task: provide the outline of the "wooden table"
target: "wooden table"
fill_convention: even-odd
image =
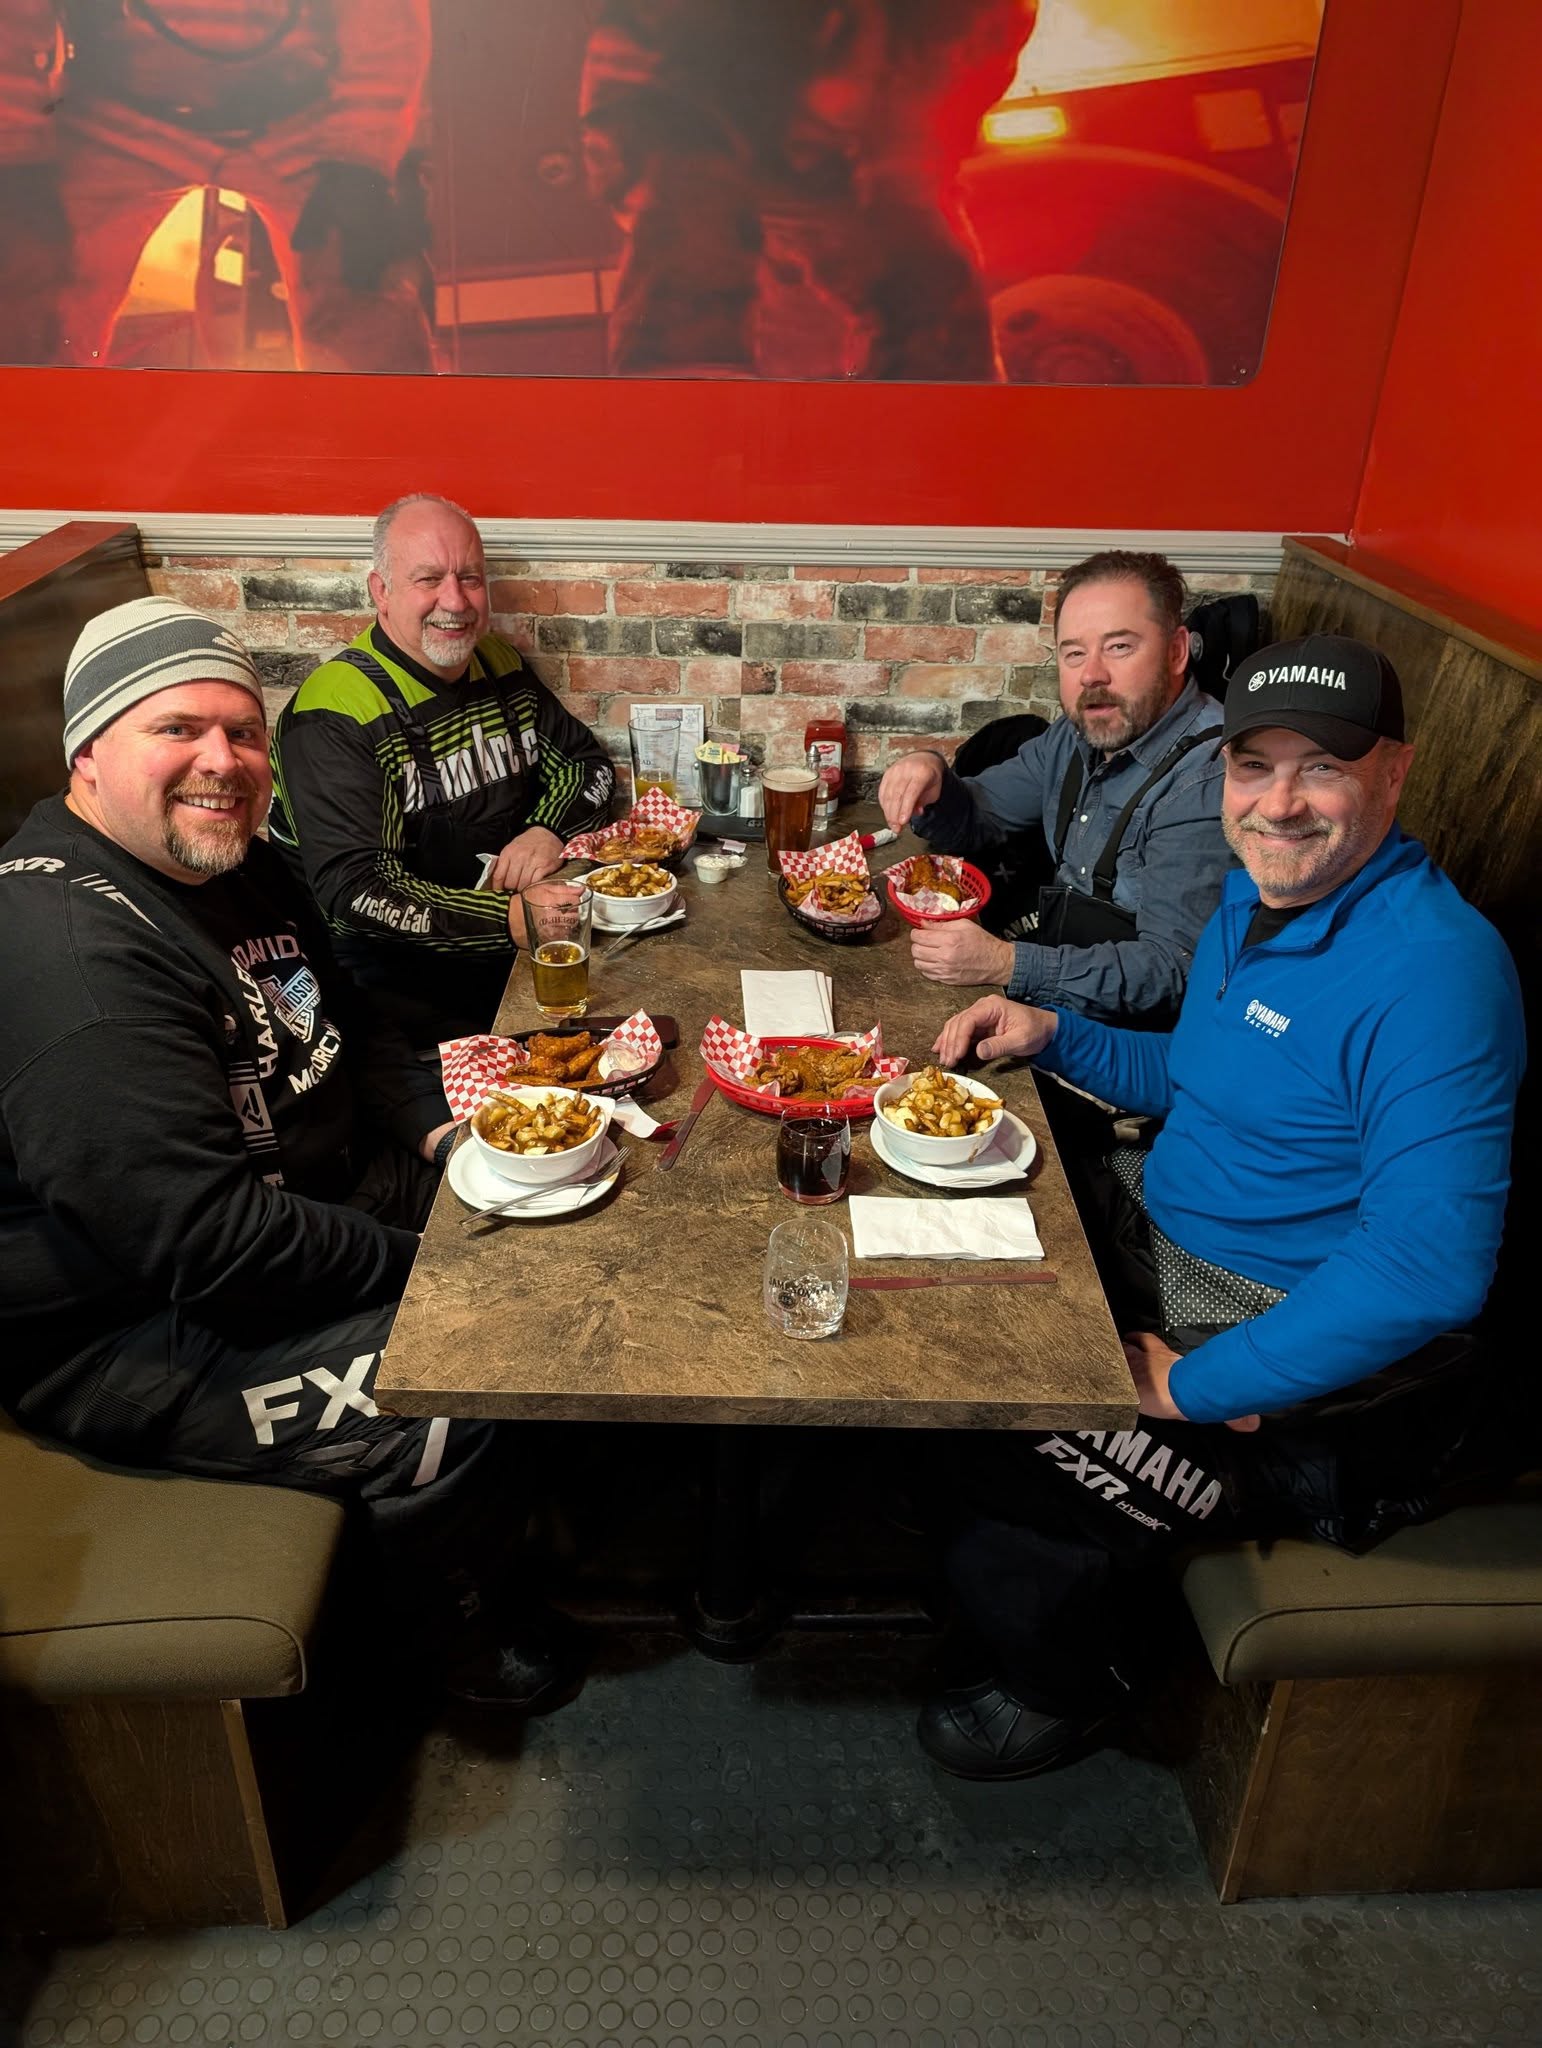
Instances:
[[[789,1338],[771,1325],[762,1306],[762,1264],[771,1227],[800,1213],[777,1189],[776,1121],[715,1097],[670,1172],[656,1170],[662,1145],[617,1132],[625,1164],[615,1193],[562,1221],[514,1221],[465,1233],[466,1210],[447,1185],[440,1190],[376,1383],[381,1400],[400,1411],[497,1419],[918,1428],[1122,1428],[1135,1418],[1133,1386],[1028,1066],[1005,1062],[990,1077],[1039,1141],[1028,1195],[1055,1285],[851,1293],[842,1332],[827,1341]],[[641,1008],[678,1018],[681,1040],[641,1099],[658,1119],[682,1116],[704,1071],[697,1047],[712,1014],[743,1022],[739,968],[820,968],[832,976],[837,1031],[883,1023],[885,1049],[922,1062],[942,1022],[976,993],[922,981],[910,965],[909,930],[888,904],[871,943],[839,948],[798,927],[783,909],[757,843],[743,868],[715,887],[684,873],[685,925],[637,940],[591,969],[591,1008],[620,1016]],[[714,1466],[692,1633],[713,1654],[742,1654],[770,1631],[758,1602],[754,1479],[759,1430],[739,1427],[709,1431]],[[926,1195],[877,1160],[865,1122],[855,1124],[850,1193]],[[517,1030],[540,1023],[522,959],[499,1012],[498,1029]],[[979,1272],[970,1261],[853,1261],[852,1273]],[[905,839],[875,856],[874,867],[918,848]],[[850,1234],[849,1212],[840,1204],[819,1211]]]
[[[835,1340],[790,1339],[771,1326],[761,1303],[762,1262],[770,1228],[800,1212],[777,1190],[774,1155],[778,1122],[716,1098],[703,1114],[673,1170],[657,1172],[659,1145],[618,1133],[625,1163],[616,1193],[559,1222],[514,1221],[466,1235],[464,1207],[446,1185],[437,1199],[377,1382],[381,1397],[406,1412],[530,1419],[942,1427],[1122,1428],[1134,1418],[1133,1387],[1028,1067],[1002,1063],[990,1077],[1039,1140],[1029,1197],[1055,1285],[851,1293],[843,1329]],[[638,940],[591,970],[591,1007],[624,1015],[642,1006],[679,1019],[680,1043],[642,1098],[655,1117],[681,1116],[704,1070],[696,1047],[712,1014],[742,1022],[739,968],[820,968],[832,975],[837,1030],[883,1022],[885,1049],[923,1061],[942,1021],[975,993],[923,981],[911,968],[907,928],[888,905],[872,942],[834,947],[796,925],[781,906],[757,844],[743,869],[711,887],[684,873],[685,925]],[[926,1195],[878,1162],[864,1122],[855,1124],[850,1192]],[[498,1017],[502,1030],[539,1024],[522,959]],[[852,1273],[978,1272],[966,1262],[852,1260]],[[844,1204],[822,1211],[850,1234]]]

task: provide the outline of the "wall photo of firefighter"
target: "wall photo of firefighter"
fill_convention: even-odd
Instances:
[[[1237,384],[1256,374],[1263,350],[1324,0],[194,0],[0,0],[0,362],[19,364],[706,378],[1111,384]]]

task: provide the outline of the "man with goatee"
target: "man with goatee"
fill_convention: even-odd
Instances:
[[[375,622],[307,678],[275,723],[272,750],[275,790],[271,836],[328,921],[339,960],[389,1011],[417,1047],[491,1026],[524,928],[518,893],[561,867],[565,841],[605,821],[614,774],[601,743],[527,667],[514,647],[493,631],[484,549],[477,527],[459,507],[431,494],[415,494],[394,502],[375,521],[369,590]]]
[[[226,627],[162,596],[117,606],[84,628],[64,680],[65,793],[42,801],[0,854],[0,945],[7,991],[0,1026],[0,1402],[27,1427],[112,1462],[325,1492],[349,1503],[374,1545],[403,1628],[442,1655],[451,1687],[468,1700],[530,1712],[570,1691],[575,1668],[564,1624],[509,1584],[515,1513],[507,1429],[380,1412],[371,1394],[376,1370],[453,1128],[439,1083],[392,1028],[377,1021],[333,962],[323,926],[258,833],[271,792],[263,695],[250,655]]]

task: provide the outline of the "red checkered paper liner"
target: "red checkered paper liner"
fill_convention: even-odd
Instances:
[[[455,1123],[463,1122],[509,1079],[509,1069],[527,1065],[532,1057],[525,1046],[516,1040],[488,1034],[480,1034],[447,1041],[439,1046],[444,1091]],[[624,1021],[601,1042],[607,1047],[622,1048],[642,1056],[641,1066],[652,1066],[663,1056],[661,1038],[647,1013],[641,1010]]]
[[[701,1057],[711,1070],[743,1087],[752,1088],[751,1076],[766,1053],[766,1041],[715,1016],[707,1024],[700,1046]],[[883,1057],[881,1025],[876,1025],[856,1037],[842,1037],[841,1044],[872,1054],[873,1074],[848,1084],[844,1097],[871,1096],[882,1083],[905,1072],[909,1063],[904,1057]],[[771,1082],[753,1090],[770,1096],[778,1092],[778,1083]]]
[[[565,859],[598,859],[600,844],[615,838],[630,839],[637,829],[645,827],[668,832],[678,849],[688,846],[694,838],[701,813],[683,808],[658,789],[650,789],[634,806],[624,819],[576,837],[563,846]]]
[[[827,872],[869,874],[868,864],[859,834],[852,832],[841,839],[807,851],[782,851],[778,856],[783,875],[792,880],[802,880]]]
[[[784,878],[790,881],[809,879],[824,873],[856,874],[869,875],[868,862],[858,834],[854,832],[839,840],[808,851],[783,851],[778,856]],[[881,907],[869,884],[869,892],[855,912],[845,913],[828,911],[820,907],[812,893],[797,907],[800,914],[830,925],[847,926],[871,923],[881,912]]]
[[[965,913],[977,907],[979,899],[967,893],[957,904],[951,898],[930,890],[910,891],[904,884],[914,860],[922,856],[915,856],[886,870],[886,874],[894,878],[898,892],[912,909],[923,915],[935,915],[941,913]],[[963,863],[955,857],[933,855],[933,862],[948,878],[967,890],[963,874]]]

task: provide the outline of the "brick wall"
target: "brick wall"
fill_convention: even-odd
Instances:
[[[1054,575],[1023,569],[496,561],[489,564],[494,627],[530,658],[533,669],[625,764],[627,706],[645,698],[701,702],[709,731],[736,735],[755,757],[773,765],[801,758],[803,729],[811,717],[842,713],[853,739],[853,794],[870,792],[885,765],[920,745],[953,754],[966,736],[995,718],[1030,710],[1052,717],[1059,711],[1052,648]],[[369,621],[364,559],[150,557],[152,587],[229,620],[258,660],[274,713],[313,666]],[[1269,589],[1272,577],[1205,576],[1203,591]]]

